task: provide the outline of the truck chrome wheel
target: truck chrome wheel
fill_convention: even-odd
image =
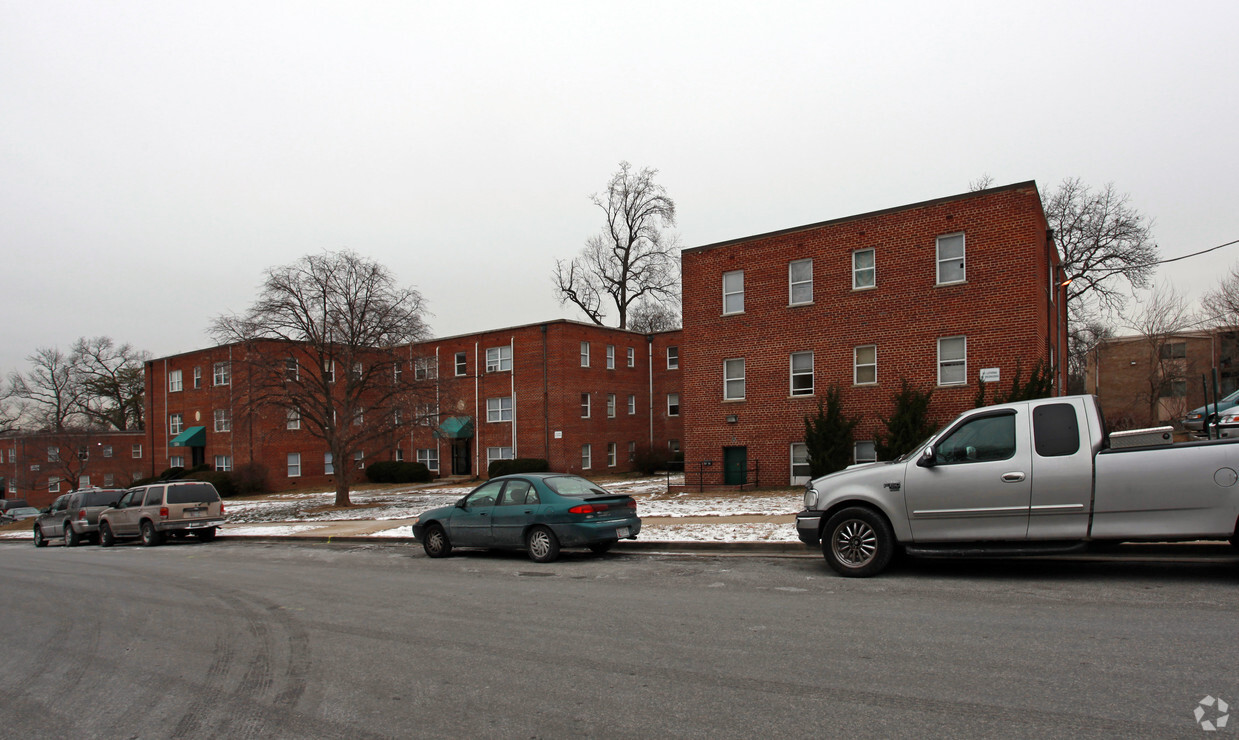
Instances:
[[[874,509],[863,506],[853,506],[839,511],[832,515],[826,524],[821,541],[823,555],[828,564],[839,574],[848,577],[868,577],[878,574],[888,566],[898,545],[891,527],[885,516]]]
[[[843,523],[835,532],[832,537],[832,545],[835,555],[841,563],[849,567],[861,567],[872,561],[877,551],[877,536],[873,529],[863,521],[855,520],[850,520]]]

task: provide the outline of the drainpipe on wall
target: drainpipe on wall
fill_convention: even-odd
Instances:
[[[549,392],[548,369],[548,324],[541,324],[542,342],[542,366],[544,383],[542,404],[544,415],[544,458],[549,462],[550,458],[549,447],[550,438],[549,421]]]
[[[473,468],[475,477],[478,476],[478,467],[480,464],[480,437],[481,425],[478,420],[479,402],[479,386],[482,367],[479,363],[479,343],[475,340],[475,371],[474,375],[475,385],[474,441],[474,463]]]
[[[516,425],[517,417],[517,402],[515,390],[515,367],[514,336],[510,336],[509,348],[512,359],[512,366],[510,374],[510,392],[512,403],[511,439],[513,459],[519,457],[517,442],[517,429]]]
[[[436,367],[435,400],[433,426],[437,429],[441,411],[440,405],[441,399],[441,387],[440,346],[436,345],[435,349]],[[432,437],[435,441],[435,449],[439,467],[436,472],[442,477],[442,467],[441,444],[439,438],[432,433]],[[416,462],[417,452],[414,440],[415,428],[410,433],[410,444],[414,459]],[[412,355],[412,345],[410,345],[410,355]],[[409,361],[413,361],[411,356]]]
[[[653,374],[652,368],[653,346],[653,335],[646,335],[647,343],[648,388],[648,404],[647,411],[649,422],[649,434],[648,445],[653,449],[654,443],[654,433]]]

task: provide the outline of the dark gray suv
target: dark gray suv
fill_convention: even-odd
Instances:
[[[66,547],[73,547],[85,540],[98,541],[98,518],[100,513],[110,507],[115,506],[125,491],[118,490],[91,488],[73,492],[61,496],[38,516],[34,524],[34,542],[37,547],[44,547],[50,540],[61,539]]]

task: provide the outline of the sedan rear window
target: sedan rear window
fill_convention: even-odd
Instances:
[[[587,479],[577,476],[557,476],[544,479],[544,483],[555,492],[562,496],[584,498],[589,497],[614,495]]]
[[[182,483],[170,485],[167,496],[167,504],[179,504],[220,501],[218,494],[212,485],[208,483]]]

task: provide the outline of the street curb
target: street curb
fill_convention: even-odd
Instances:
[[[737,542],[665,541],[620,541],[613,547],[612,552],[724,553],[732,552],[777,555],[816,555],[816,548],[810,548],[800,542]],[[235,543],[248,542],[274,544],[293,542],[307,544],[373,544],[386,543],[412,545],[420,545],[419,541],[411,537],[395,537],[299,535],[295,534],[275,536],[255,535],[234,535],[218,534],[215,541]]]

